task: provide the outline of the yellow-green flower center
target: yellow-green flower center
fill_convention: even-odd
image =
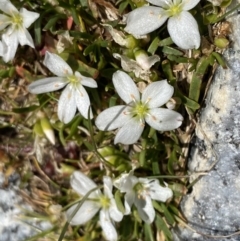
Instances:
[[[23,20],[22,16],[18,13],[16,13],[12,15],[12,23],[18,28],[19,28],[23,26]]]
[[[79,83],[79,79],[74,75],[71,75],[67,76],[68,81],[72,84],[76,84]]]
[[[139,182],[136,184],[135,185],[133,188],[136,193],[141,193],[144,189],[144,185],[143,187],[142,183]]]
[[[132,113],[134,117],[135,115],[138,119],[143,121],[148,112],[148,105],[146,103],[144,104],[141,102],[137,102],[139,103],[135,103],[135,104],[132,108]]]
[[[110,199],[107,197],[103,195],[102,195],[99,200],[101,205],[101,207],[106,209],[109,208],[110,204]]]
[[[169,17],[175,16],[179,15],[182,11],[182,4],[174,4],[172,5],[171,5],[167,11],[169,15]]]

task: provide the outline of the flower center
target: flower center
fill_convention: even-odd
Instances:
[[[146,192],[144,185],[142,183],[138,182],[133,188],[133,189],[137,195],[138,199],[145,199],[146,194],[145,190]]]
[[[67,78],[69,82],[70,83],[74,85],[78,83],[79,83],[79,79],[74,75],[71,75],[67,76]]]
[[[110,204],[110,199],[107,197],[103,195],[102,195],[99,200],[100,202],[101,207],[106,209],[109,208]]]
[[[21,15],[18,13],[16,13],[12,15],[12,23],[18,28],[22,27],[23,23],[23,19]]]
[[[135,117],[136,117],[142,122],[144,122],[145,117],[148,113],[148,105],[146,103],[142,103],[141,101],[139,102],[134,103],[134,105],[132,107],[131,114]]]
[[[182,11],[182,4],[181,2],[177,2],[177,3],[169,5],[169,9],[168,7],[167,11],[169,15],[169,17],[175,16],[179,15]]]

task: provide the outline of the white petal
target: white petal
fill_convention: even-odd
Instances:
[[[76,104],[79,111],[84,118],[88,119],[88,112],[90,105],[90,100],[88,94],[83,86],[79,84],[74,90],[74,95]],[[92,112],[90,109],[90,118],[92,118],[93,117]]]
[[[160,61],[160,57],[156,55],[151,56],[143,55],[145,54],[141,54],[137,56],[136,55],[136,60],[139,65],[140,65],[142,69],[147,70],[149,70],[156,62]]]
[[[66,124],[70,122],[73,118],[76,112],[76,107],[75,94],[74,96],[75,92],[71,85],[67,85],[60,97],[58,105],[58,116],[61,121]]]
[[[182,0],[183,11],[184,9],[186,11],[191,9],[195,7],[200,1],[201,0]]]
[[[163,105],[172,97],[174,90],[174,88],[170,85],[168,84],[166,80],[161,80],[163,81],[157,81],[150,84],[145,88],[142,94],[142,102],[145,103],[147,102],[149,107],[150,108],[154,108],[159,107]]]
[[[146,222],[147,223],[152,223],[155,217],[155,211],[153,207],[151,198],[147,195],[146,194],[145,198],[139,198],[141,199],[136,198],[134,203],[137,208],[139,214],[142,220]]]
[[[100,207],[97,202],[91,201],[85,201],[80,208],[73,218],[70,223],[72,225],[82,225],[84,224],[93,218],[98,211]],[[67,210],[66,215],[68,220],[73,212],[74,212],[78,204],[76,204]]]
[[[149,115],[147,115],[145,119],[148,124],[155,129],[161,131],[168,131],[173,130],[181,126],[183,119],[182,115],[172,110],[161,108],[155,108],[149,110]]]
[[[64,87],[67,83],[67,82],[66,78],[58,77],[49,77],[51,78],[46,78],[38,80],[32,83],[28,86],[28,90],[30,93],[37,94],[45,93],[58,90]]]
[[[13,13],[16,13],[14,14],[18,13],[18,11],[14,5],[8,0],[0,0],[0,10],[1,10],[11,16],[13,16]]]
[[[103,230],[106,240],[111,241],[117,241],[117,233],[115,228],[110,219],[109,215],[108,210],[106,210],[102,209],[100,212],[100,224]]]
[[[151,198],[152,199],[163,202],[165,202],[165,201],[173,196],[173,193],[171,189],[167,187],[163,187],[160,185],[158,180],[156,179],[139,178],[139,182],[144,185],[144,189],[147,190]]]
[[[130,192],[132,191],[134,186],[138,183],[138,179],[137,177],[133,175],[133,171],[130,171],[128,174],[124,173],[114,181],[114,186],[120,190],[120,192]]]
[[[108,131],[116,129],[122,126],[131,118],[130,115],[124,113],[128,111],[129,107],[124,105],[120,105],[118,106],[110,107],[99,114],[96,119],[95,124],[97,127],[99,129],[103,131]]]
[[[82,75],[78,72],[76,70],[75,75],[79,80],[82,85],[85,86],[92,88],[97,88],[97,82],[92,78],[86,77]]]
[[[21,46],[25,45],[29,45],[30,47],[34,48],[34,45],[33,40],[31,36],[26,28],[22,28],[17,30],[18,35],[18,39]]]
[[[124,71],[129,72],[134,72],[136,75],[136,72],[141,72],[142,70],[138,63],[134,60],[127,57],[126,56],[115,53],[113,54],[114,58],[119,59],[121,62],[121,66]]]
[[[194,49],[192,48],[198,49],[200,45],[200,35],[197,22],[194,18],[189,12],[183,11],[178,16],[169,18],[167,26],[168,30],[168,31],[174,43],[178,46],[183,49]]]
[[[72,70],[70,67],[62,58],[55,54],[51,53],[47,51],[45,55],[45,58],[43,62],[46,67],[53,73],[58,76],[63,77],[65,77],[73,74]]]
[[[134,100],[139,101],[140,99],[140,95],[136,85],[129,75],[122,71],[118,71],[113,74],[113,83],[116,90],[118,94],[121,98],[126,104],[130,103]]]
[[[162,201],[160,202],[165,202],[174,195],[171,189],[167,187],[161,187],[158,180],[150,180],[150,195],[153,200]]]
[[[22,8],[20,9],[20,13],[23,19],[23,25],[26,29],[27,28],[39,17],[39,13],[34,12],[30,11],[26,10],[28,9]]]
[[[117,133],[117,134],[114,140],[114,144],[121,143],[127,145],[133,144],[137,142],[140,137],[142,133],[144,128],[144,124],[134,118],[132,118],[124,124],[125,125],[121,127]]]
[[[129,33],[138,36],[144,35],[149,33],[159,28],[166,21],[168,17],[165,11],[165,10],[162,9],[158,7],[150,6],[145,6],[136,9],[129,13],[127,17],[127,25],[124,30]]]
[[[104,189],[104,195],[108,197],[109,198],[113,198],[112,189],[113,185],[112,183],[112,179],[110,177],[106,176],[103,177]]]
[[[0,56],[3,56],[3,44],[0,40]]]
[[[97,186],[91,179],[81,172],[79,171],[74,171],[74,172],[71,176],[70,182],[71,186],[80,196],[84,196],[85,195],[91,190],[97,187]],[[101,195],[101,191],[99,190],[95,190],[97,191],[93,191],[90,195],[91,198],[97,198]]]
[[[154,5],[161,7],[166,7],[169,6],[165,3],[169,1],[159,0],[148,0],[146,1]]]
[[[120,222],[122,220],[123,216],[123,215],[118,209],[114,198],[112,198],[111,203],[109,209],[109,214],[112,220],[117,221],[115,222]]]
[[[131,208],[135,200],[136,195],[134,191],[129,191],[131,192],[127,192],[124,197],[124,198],[125,213],[123,214],[127,215],[131,213]]]
[[[2,35],[2,41],[4,49],[3,60],[6,62],[8,62],[14,58],[17,50],[18,44],[18,36],[16,31],[15,31],[10,34],[9,35],[8,31]]]
[[[7,15],[0,14],[0,31],[7,27],[10,23],[11,25],[11,21],[10,17],[6,16]]]

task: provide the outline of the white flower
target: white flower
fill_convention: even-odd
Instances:
[[[137,178],[136,176],[133,176],[133,171],[128,174],[122,174],[119,179],[114,182],[114,184],[122,193],[126,193],[124,197],[125,201],[124,200],[125,208],[125,213],[126,215],[130,213],[132,205],[135,205],[142,220],[148,223],[152,223],[155,217],[155,211],[152,204],[152,199],[158,201],[165,202],[174,195],[170,188],[160,186],[158,179]]]
[[[6,31],[2,35],[2,39],[4,48],[3,59],[6,63],[14,58],[19,42],[21,46],[25,45],[29,45],[30,47],[34,48],[33,40],[27,29],[39,16],[39,14],[34,12],[29,11],[22,7],[19,12],[15,7],[10,1],[6,0],[0,0],[0,10],[6,14],[0,14],[0,31],[7,27]]]
[[[115,138],[114,143],[133,144],[140,138],[144,128],[145,121],[152,127],[157,130],[162,131],[172,130],[179,127],[182,123],[183,118],[178,112],[163,108],[157,108],[167,102],[173,94],[173,87],[168,84],[166,80],[153,82],[145,88],[140,99],[140,94],[133,80],[125,73],[121,71],[116,71],[113,76],[113,83],[116,90],[120,97],[128,105],[120,105],[109,108],[100,113],[95,122],[96,126],[101,130],[108,131],[120,128]]]
[[[91,87],[92,88],[96,88],[97,84],[95,80],[91,78],[83,76],[77,71],[73,74],[73,72],[69,65],[60,57],[58,55],[46,52],[45,58],[43,64],[53,73],[59,77],[51,77],[35,81],[35,82],[30,84],[28,87],[29,92],[36,94],[44,93],[53,91],[58,90],[66,86],[60,97],[58,105],[58,116],[61,121],[65,123],[69,123],[73,118],[75,114],[77,108],[83,117],[87,119],[88,117],[88,110],[90,106],[90,102],[88,94],[83,86]],[[90,117],[92,118],[92,112]]]
[[[140,78],[144,80],[149,81],[150,79],[151,73],[150,69],[156,62],[160,61],[160,57],[156,55],[150,56],[147,55],[144,51],[141,50],[137,51],[136,51],[135,55],[136,61],[127,57],[126,56],[115,53],[113,55],[116,59],[120,59],[121,61],[121,66],[125,72],[133,72],[137,78]]]
[[[127,17],[127,25],[125,31],[137,37],[143,35],[147,34],[159,28],[169,18],[167,26],[170,35],[174,43],[183,49],[195,49],[199,48],[200,44],[200,36],[197,23],[194,18],[188,11],[197,5],[200,0],[147,0],[148,2],[157,6],[144,6],[136,9],[129,13]]]
[[[100,209],[100,224],[103,230],[105,236],[107,240],[112,241],[117,241],[117,233],[112,220],[118,222],[122,220],[123,215],[117,208],[115,200],[112,193],[112,181],[110,177],[105,176],[103,179],[104,185],[104,194],[102,194],[100,190],[93,191],[90,195],[88,200],[85,201],[75,215],[71,221],[71,225],[82,225],[89,221]],[[82,173],[76,170],[71,177],[71,185],[74,190],[81,196],[85,196],[89,191],[97,187],[95,183],[90,179]],[[66,214],[68,218],[69,218],[76,208],[78,204],[74,204],[70,209],[68,209]]]

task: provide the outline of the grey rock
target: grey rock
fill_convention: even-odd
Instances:
[[[33,217],[32,220],[24,221],[23,216],[25,215],[24,210],[33,211],[31,206],[25,202],[21,196],[18,191],[20,179],[19,175],[15,174],[11,175],[8,179],[8,184],[6,188],[4,184],[6,178],[3,173],[0,172],[0,241],[23,241],[32,236],[37,234],[36,229],[41,230],[51,229],[51,224],[46,221],[36,221]]]
[[[201,110],[198,124],[196,128],[196,135],[191,145],[190,156],[188,162],[188,168],[191,175],[190,181],[194,181],[201,173],[204,174],[200,179],[193,187],[191,192],[183,198],[181,205],[182,212],[188,220],[188,225],[199,232],[208,236],[194,232],[187,228],[179,228],[174,231],[174,241],[189,240],[203,241],[206,240],[228,240],[235,241],[240,240],[240,233],[232,236],[230,235],[240,230],[240,28],[240,16],[236,13],[228,19],[232,23],[233,29],[233,45],[224,53],[224,57],[227,62],[228,68],[226,69],[219,67],[216,72],[205,101],[205,107]]]

